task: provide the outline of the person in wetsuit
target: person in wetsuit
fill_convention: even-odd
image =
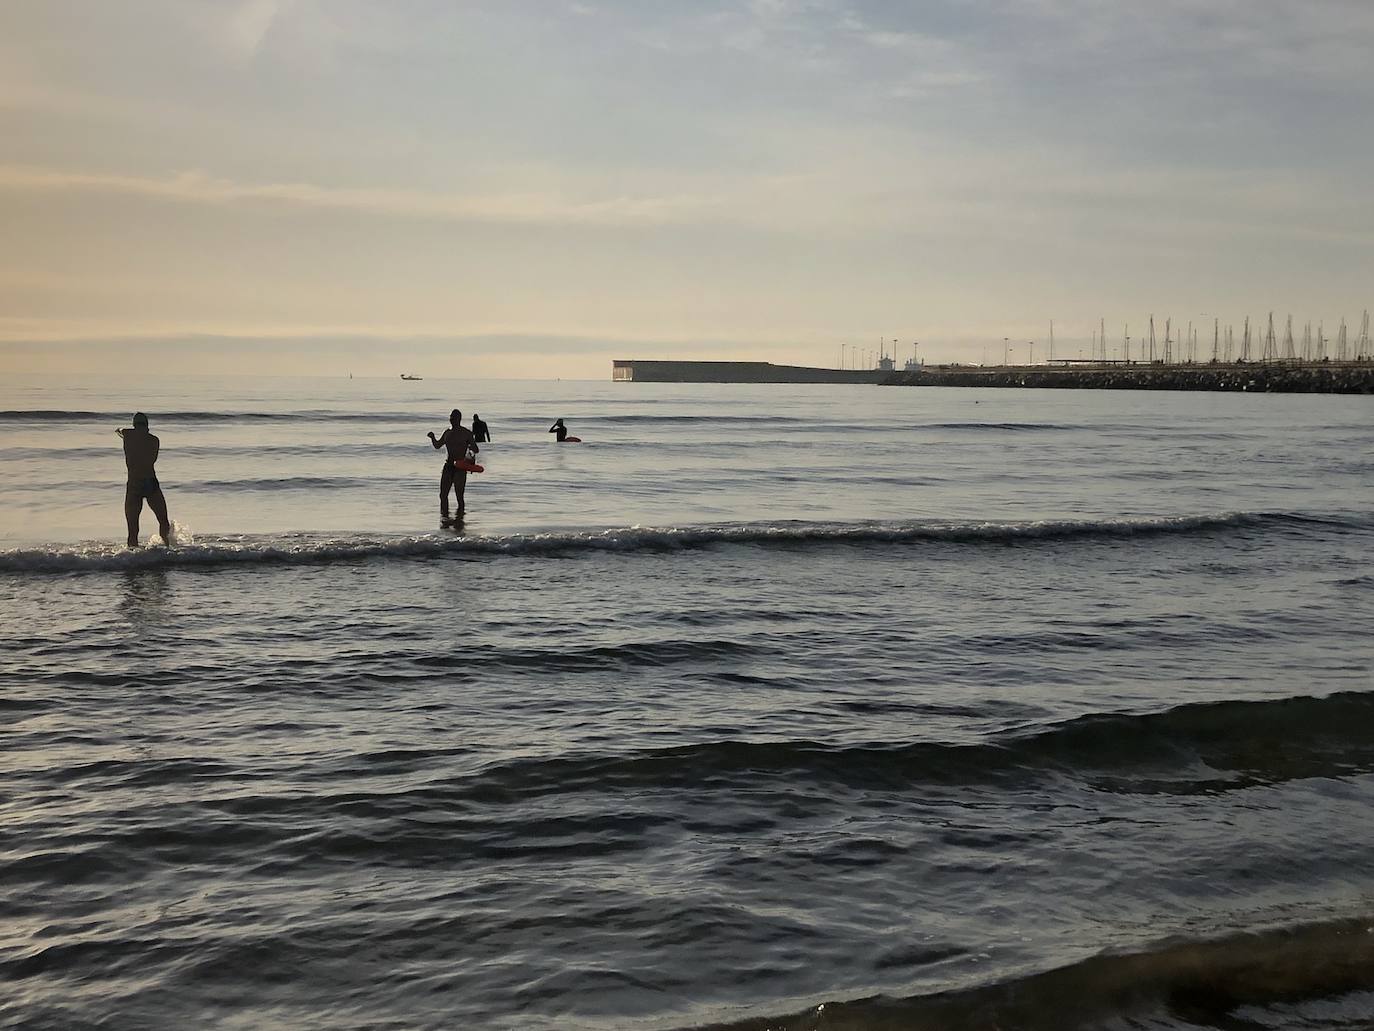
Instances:
[[[488,425],[475,412],[472,418],[472,433],[475,440],[479,443],[491,442],[491,438]]]
[[[556,442],[563,443],[569,434],[562,418],[558,418],[548,432],[556,434]]]
[[[454,488],[457,504],[456,511],[460,516],[465,510],[465,490],[467,471],[456,467],[455,463],[468,457],[469,452],[476,453],[479,449],[472,433],[461,424],[462,412],[455,408],[450,415],[450,427],[437,438],[431,431],[427,435],[436,451],[447,446],[448,454],[441,475],[440,489],[441,517],[447,519],[449,515],[448,495],[450,488]]]
[[[121,436],[128,476],[124,506],[128,531],[128,547],[133,548],[139,547],[139,521],[145,499],[159,522],[159,531],[163,541],[168,546],[172,545],[171,527],[164,496],[154,470],[160,448],[160,439],[149,432],[147,415],[140,412],[133,415],[132,428],[120,428],[115,431]]]

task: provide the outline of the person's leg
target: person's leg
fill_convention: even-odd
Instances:
[[[159,486],[154,486],[146,493],[149,506],[159,521],[159,531],[164,544],[170,547],[173,543],[171,536],[171,527],[164,495]]]
[[[446,461],[441,474],[440,491],[440,499],[441,517],[449,517],[449,508],[448,495],[454,479],[454,469],[451,462]],[[460,496],[460,507],[461,505],[461,494]]]
[[[456,511],[461,514],[465,511],[465,487],[468,475],[467,470],[455,470],[454,483],[457,506]]]
[[[141,490],[135,485],[131,483],[126,488],[126,495],[124,507],[128,531],[127,543],[129,547],[137,547],[139,542],[139,520],[143,502]]]

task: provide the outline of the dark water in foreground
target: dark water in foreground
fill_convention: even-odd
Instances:
[[[193,542],[177,551],[120,552],[117,483],[83,509],[51,455],[71,443],[71,422],[36,411],[91,411],[93,475],[108,475],[108,398],[6,397],[0,468],[14,484],[0,549],[0,1023],[22,1027],[563,1028],[1364,1028],[1374,1026],[1374,591],[1370,421],[1366,399],[1051,395],[868,390],[838,399],[814,388],[625,388],[573,384],[488,387],[497,439],[462,535],[432,531],[432,454],[411,446],[447,410],[442,396],[334,399],[324,383],[232,399],[191,393],[163,424],[163,484]],[[537,435],[563,413],[589,444],[566,453]],[[343,475],[354,438],[395,446]],[[313,434],[342,441],[338,451],[290,453]],[[376,414],[362,429],[338,430],[360,408]]]

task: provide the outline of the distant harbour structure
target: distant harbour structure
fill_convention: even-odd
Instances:
[[[1026,362],[1011,361],[1023,349],[1004,336],[1001,363],[988,363],[988,345],[984,346],[982,363],[931,364],[921,358],[919,341],[912,341],[910,355],[898,368],[898,338],[881,338],[877,347],[840,343],[838,367],[816,367],[744,361],[613,360],[612,377],[615,382],[899,385],[1339,393],[1374,394],[1374,345],[1368,309],[1363,312],[1358,331],[1342,317],[1334,336],[1328,337],[1322,322],[1305,324],[1299,346],[1290,314],[1279,329],[1272,311],[1262,321],[1248,316],[1224,329],[1216,313],[1198,313],[1213,322],[1211,347],[1207,348],[1194,321],[1164,317],[1161,325],[1152,313],[1134,341],[1126,324],[1118,348],[1111,346],[1103,317],[1090,334],[1090,347],[1078,347],[1076,358],[1065,355],[1054,319],[1049,322],[1048,348],[1036,362],[1036,340],[1025,342]]]
[[[894,364],[891,358],[883,358],[874,369],[843,369],[782,365],[767,362],[721,361],[613,360],[612,380],[618,382],[693,383],[876,384],[894,372]]]

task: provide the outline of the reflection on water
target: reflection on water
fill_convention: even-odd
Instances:
[[[171,593],[166,568],[151,567],[142,569],[124,571],[123,576],[123,596],[120,606],[121,613],[133,629],[140,631],[165,625]]]

